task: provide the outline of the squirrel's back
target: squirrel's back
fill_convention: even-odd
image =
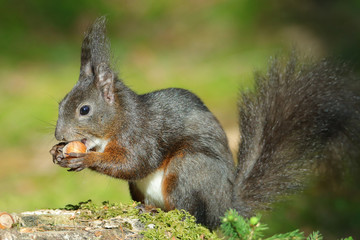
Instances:
[[[228,167],[233,167],[233,159],[230,150],[225,132],[217,119],[209,110],[199,97],[187,90],[178,88],[168,88],[140,95],[141,101],[148,116],[148,123],[158,128],[156,130],[160,138],[172,145],[179,141],[181,145],[189,145],[194,149],[199,148],[215,155],[221,161],[226,162]],[[169,149],[169,147],[164,148]]]

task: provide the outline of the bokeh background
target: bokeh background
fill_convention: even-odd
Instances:
[[[103,15],[108,16],[108,33],[120,75],[129,86],[139,93],[170,87],[180,87],[188,89],[199,95],[219,119],[228,134],[231,145],[235,152],[238,139],[236,102],[238,93],[251,86],[254,71],[265,70],[270,56],[286,53],[295,46],[300,52],[318,58],[329,55],[339,57],[351,63],[357,73],[360,68],[360,1],[356,0],[284,0],[270,1],[250,0],[136,1],[65,0],[59,1],[37,0],[0,0],[0,211],[15,212],[45,208],[56,208],[88,199],[98,202],[105,200],[131,202],[126,183],[87,170],[77,173],[70,173],[53,164],[48,151],[56,142],[53,136],[57,117],[57,104],[77,81],[80,64],[80,48],[83,34],[96,17]],[[307,233],[319,229],[329,240],[352,235],[355,239],[360,236],[360,194],[357,180],[350,178],[345,182],[322,180],[313,183],[305,193],[277,206],[271,213],[264,213],[264,219],[270,227],[268,233],[289,231],[299,228]]]

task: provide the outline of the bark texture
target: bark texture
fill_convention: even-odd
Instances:
[[[144,237],[140,234],[145,228],[144,224],[137,219],[133,219],[120,216],[108,219],[89,219],[82,217],[82,212],[88,210],[38,210],[36,211],[10,214],[14,221],[13,227],[6,229],[0,229],[0,240],[35,239],[53,239],[55,240],[70,239],[140,239]]]

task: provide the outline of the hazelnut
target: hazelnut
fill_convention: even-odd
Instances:
[[[85,153],[87,150],[86,145],[79,141],[72,141],[74,142],[69,142],[65,147],[64,145],[63,152],[64,156],[69,155],[69,153]]]
[[[0,229],[7,229],[11,228],[14,223],[14,221],[13,217],[9,214],[5,212],[1,212],[0,215]]]

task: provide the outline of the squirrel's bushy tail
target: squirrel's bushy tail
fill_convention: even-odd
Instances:
[[[338,165],[344,160],[341,152],[352,150],[344,148],[356,143],[359,131],[359,115],[358,108],[359,98],[349,90],[349,83],[354,82],[345,64],[341,65],[334,64],[326,60],[313,64],[300,64],[293,53],[290,58],[285,62],[277,58],[271,60],[270,67],[266,75],[256,74],[255,79],[255,90],[244,94],[240,98],[239,107],[240,113],[240,130],[241,138],[238,156],[238,165],[233,195],[233,207],[239,211],[243,216],[250,216],[257,210],[265,209],[280,195],[290,193],[302,187],[307,171],[313,168],[313,164],[322,161],[327,161],[332,165]]]

